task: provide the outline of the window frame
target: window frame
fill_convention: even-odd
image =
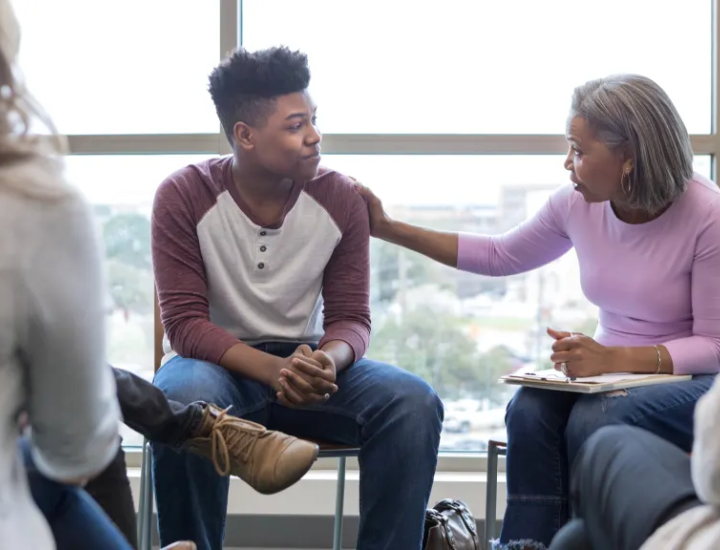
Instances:
[[[567,146],[564,135],[535,135],[485,134],[479,135],[427,134],[419,135],[397,134],[325,134],[323,138],[323,152],[329,154],[351,154],[484,155],[533,155],[566,154]],[[231,149],[219,124],[217,133],[117,135],[66,135],[70,154],[84,155],[171,154],[230,154]],[[717,181],[718,159],[720,155],[720,97],[718,93],[718,77],[720,70],[718,31],[720,27],[719,0],[712,0],[712,122],[710,135],[698,134],[690,136],[695,154],[711,155],[711,172],[713,180]],[[242,14],[243,0],[218,0],[220,4],[220,38],[218,46],[218,61],[242,42]],[[438,466],[438,472],[446,473],[461,472],[487,472],[487,456],[485,452],[442,452]],[[128,466],[140,467],[140,455],[138,447],[128,447]],[[320,460],[314,469],[331,471],[333,464]],[[356,460],[352,459],[348,461],[348,469],[355,470],[358,466]],[[499,467],[504,470],[504,460]]]

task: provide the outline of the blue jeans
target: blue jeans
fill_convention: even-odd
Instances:
[[[658,528],[689,509],[701,505],[692,482],[690,457],[686,452],[653,434],[636,427],[624,426],[607,426],[598,430],[583,446],[573,468],[571,486],[571,500],[575,518],[561,529],[550,546],[550,550],[638,550]]]
[[[197,360],[175,357],[164,365],[156,375],[154,383],[172,399],[182,403],[201,401],[214,403],[223,408],[231,405],[235,415],[296,436],[360,446],[360,521],[357,550],[421,550],[425,512],[435,472],[443,414],[442,403],[433,389],[419,377],[391,365],[363,359],[339,373],[337,378],[338,392],[326,402],[303,410],[288,409],[278,404],[271,388],[234,374],[219,366]],[[210,461],[187,453],[178,453],[163,444],[153,444],[153,469],[161,546],[175,540],[193,540],[200,550],[216,550],[223,546],[229,479],[218,477]],[[259,348],[278,356],[290,356],[298,346],[289,344],[266,344]]]
[[[622,424],[640,427],[674,444],[687,452],[691,451],[693,439],[693,415],[696,402],[712,385],[715,375],[699,375],[690,381],[637,388],[608,394],[586,395],[521,387],[508,406],[506,418],[508,437],[507,466],[508,497],[500,541],[504,543],[520,540],[528,540],[548,546],[556,533],[569,519],[569,471],[584,442],[602,426]]]
[[[132,550],[132,548],[118,529],[93,500],[82,488],[63,484],[48,479],[34,466],[27,441],[21,443],[29,485],[33,499],[50,526],[58,550]]]

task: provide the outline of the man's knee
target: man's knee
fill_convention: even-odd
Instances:
[[[572,467],[572,491],[574,499],[579,499],[581,509],[585,509],[584,503],[591,503],[599,501],[600,497],[607,489],[607,473],[614,469],[613,464],[621,464],[627,460],[627,453],[635,454],[635,441],[645,436],[645,431],[635,427],[624,425],[610,425],[601,427],[588,437],[587,441],[583,444]]]
[[[200,401],[216,404],[223,407],[233,404],[222,402],[228,385],[232,383],[230,375],[220,366],[204,361],[192,360],[176,357],[164,365],[157,373],[153,382],[155,386],[161,389],[169,399],[184,404]]]
[[[567,523],[557,534],[553,539],[551,544],[548,550],[586,550],[592,547],[591,543],[585,522],[581,519],[574,519]]]
[[[621,449],[631,443],[635,437],[638,437],[638,432],[644,432],[641,429],[625,425],[607,425],[599,428],[592,434],[588,437],[586,442],[582,445],[578,460],[577,468],[582,469],[590,469],[600,464],[604,464],[618,454],[618,449]]]
[[[402,386],[396,390],[396,398],[399,406],[402,410],[410,412],[418,421],[423,420],[436,421],[440,426],[444,418],[444,407],[442,402],[435,390],[425,381],[421,378],[415,375],[409,374],[408,378]]]

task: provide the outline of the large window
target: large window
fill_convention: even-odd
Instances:
[[[110,360],[118,366],[152,378],[152,275],[149,248],[149,217],[154,191],[165,176],[186,164],[228,151],[207,92],[207,75],[222,55],[241,43],[251,49],[283,44],[308,52],[313,75],[311,90],[318,105],[325,164],[356,177],[376,190],[394,216],[431,227],[493,233],[505,231],[534,213],[553,190],[568,180],[563,167],[565,119],[573,87],[591,78],[618,72],[637,72],[655,79],[670,93],[693,136],[697,170],[710,177],[720,145],[714,121],[714,3],[710,0],[664,3],[651,0],[611,0],[595,2],[517,0],[502,2],[454,0],[424,4],[407,0],[128,0],[124,2],[25,0],[15,3],[23,28],[22,62],[30,87],[69,139],[73,154],[67,160],[69,175],[90,198],[105,246]],[[447,406],[441,449],[482,451],[488,438],[504,436],[504,408],[512,392],[496,383],[497,376],[519,368],[542,368],[548,364],[550,342],[543,332],[547,326],[593,333],[596,309],[583,298],[574,253],[538,271],[509,278],[494,279],[460,273],[398,248],[374,240],[371,245],[373,336],[369,354],[416,372],[437,387]],[[126,444],[139,442],[136,435],[126,431]]]
[[[125,0],[118,2],[91,0],[22,0],[14,2],[22,23],[23,43],[21,62],[33,92],[52,115],[60,132],[72,134],[180,134],[218,131],[218,124],[212,103],[208,101],[206,89],[207,74],[218,62],[220,24],[218,0]]]
[[[501,1],[453,0],[425,3],[414,0],[309,0],[243,0],[242,40],[249,49],[284,44],[307,51],[313,68],[312,90],[319,104],[322,130],[334,133],[461,134],[563,134],[571,89],[586,80],[618,72],[636,72],[652,77],[671,94],[692,133],[709,133],[711,117],[711,0],[687,0],[681,4],[654,0],[611,0],[578,2],[573,0],[507,0]]]

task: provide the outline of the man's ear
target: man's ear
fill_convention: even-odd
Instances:
[[[243,122],[237,122],[233,129],[233,133],[235,141],[240,148],[247,150],[254,148],[254,137],[252,128]]]

